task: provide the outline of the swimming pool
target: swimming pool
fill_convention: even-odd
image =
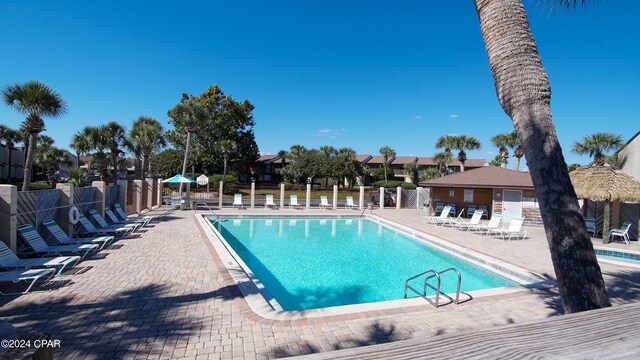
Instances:
[[[627,250],[621,251],[615,250],[608,248],[599,247],[595,247],[594,250],[596,254],[599,261],[610,263],[623,266],[627,266],[636,268],[640,268],[640,252]]]
[[[514,286],[519,282],[483,268],[446,252],[427,245],[379,222],[361,218],[238,218],[219,221],[209,219],[221,236],[280,306],[285,311],[302,310],[403,299],[405,279],[430,269],[440,271],[454,266],[462,273],[462,292]],[[455,274],[449,273],[442,276],[442,288],[444,292],[453,294],[457,283]],[[416,289],[422,286],[415,283]]]

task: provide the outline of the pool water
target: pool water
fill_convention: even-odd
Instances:
[[[439,271],[454,267],[462,273],[462,292],[492,288],[514,286],[518,283],[403,235],[387,227],[367,219],[230,219],[219,222],[209,219],[227,242],[277,301],[284,310],[301,310],[400,299],[404,298],[404,285],[407,278],[431,269]],[[458,280],[453,271],[442,275],[442,291],[454,295]],[[410,284],[417,289],[422,289],[423,278]],[[433,290],[427,295],[435,295]],[[410,292],[409,297],[417,296]],[[435,278],[430,283],[435,285]]]

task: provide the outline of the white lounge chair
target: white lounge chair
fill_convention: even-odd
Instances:
[[[38,279],[45,277],[50,274],[51,278],[55,273],[55,269],[32,269],[28,270],[15,270],[4,272],[0,272],[0,282],[11,282],[16,283],[21,281],[30,282],[30,283],[26,290],[22,292],[8,293],[0,291],[0,295],[14,295],[27,293],[33,286]]]
[[[332,207],[333,206],[329,203],[328,202],[327,196],[322,195],[321,197],[320,195],[320,204],[319,206],[324,209],[331,209]]]
[[[508,240],[509,242],[514,235],[518,239],[521,235],[523,240],[526,236],[527,232],[521,229],[525,220],[525,217],[513,217],[507,229],[501,228],[500,227],[493,229],[488,229],[488,235],[493,235],[501,236],[503,240]]]
[[[101,250],[102,249],[115,238],[112,236],[106,236],[79,238],[70,238],[59,226],[54,220],[49,219],[44,221],[42,223],[56,240],[59,244],[63,245],[82,244],[98,244]]]
[[[618,229],[610,229],[608,237],[610,242],[614,237],[621,237],[628,246],[630,243],[629,231],[632,223],[626,222]]]
[[[471,226],[475,226],[479,224],[484,211],[480,210],[475,210],[471,218],[468,222],[459,222],[455,224],[455,228],[456,227],[460,229],[464,229],[468,231]]]
[[[148,222],[154,221],[160,218],[173,211],[173,208],[166,210],[161,214],[153,215],[131,216],[127,216],[127,215],[119,203],[114,203],[114,212],[120,219],[125,221],[130,220],[137,221],[148,220]]]
[[[429,222],[433,224],[437,224],[442,221],[445,221],[449,215],[451,208],[450,206],[445,206],[440,213],[439,216],[428,216],[426,217]]]
[[[489,230],[498,228],[501,222],[502,218],[502,214],[498,214],[494,213],[491,218],[488,224],[486,225],[478,224],[480,225],[471,226],[470,225],[469,230],[478,231],[481,233],[485,231],[489,231]]]
[[[116,216],[114,212],[110,208],[104,207],[105,219],[111,222],[111,224],[119,225],[134,224],[140,224],[140,228],[146,226],[151,220],[151,218],[143,219],[130,219],[122,220]]]
[[[10,250],[2,240],[0,240],[0,268],[12,270],[15,269],[43,268],[54,268],[56,271],[56,275],[61,276],[63,269],[69,265],[74,266],[80,260],[79,256],[44,257],[38,258],[32,258],[24,259],[20,258]]]
[[[356,209],[358,206],[354,204],[353,197],[351,196],[346,196],[346,201],[345,208]]]
[[[49,246],[40,235],[33,226],[29,224],[18,226],[18,233],[25,242],[33,251],[36,255],[40,256],[53,254],[63,256],[68,254],[81,255],[81,259],[85,257],[88,254],[98,250],[98,244],[67,245],[57,246]]]
[[[270,208],[275,209],[279,206],[278,205],[274,203],[274,196],[271,194],[266,194],[265,197],[265,207],[269,207]]]
[[[290,195],[290,199],[289,208],[302,208],[302,205],[298,203],[298,200],[297,195]]]
[[[123,237],[132,232],[133,228],[129,227],[105,228],[98,228],[94,226],[88,218],[82,214],[80,214],[78,223],[83,228],[76,233],[79,235],[110,235],[112,234],[118,237]]]
[[[459,213],[455,219],[451,218],[447,218],[441,221],[439,220],[441,224],[441,226],[450,225],[453,227],[457,226],[456,225],[456,223],[463,223],[462,216],[464,212],[464,209],[461,209]]]
[[[235,194],[234,195],[234,201],[232,205],[233,208],[237,207],[244,208],[244,206],[242,202],[242,195],[241,193],[237,193]]]

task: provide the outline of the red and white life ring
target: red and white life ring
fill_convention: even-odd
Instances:
[[[77,207],[75,206],[71,206],[69,209],[68,214],[69,222],[74,225],[78,223],[79,221],[80,213]]]

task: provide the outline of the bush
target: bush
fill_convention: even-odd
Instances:
[[[285,191],[289,191],[302,190],[306,189],[306,185],[304,184],[295,184],[287,182],[282,182],[284,183],[280,183],[285,185]]]
[[[240,183],[236,175],[230,174],[226,174],[224,181],[224,185],[223,192],[226,194],[231,194],[236,192],[240,185]],[[221,174],[214,174],[209,177],[210,188],[218,189],[219,183],[222,179],[223,175]]]
[[[393,188],[400,187],[404,189],[416,189],[416,185],[411,183],[399,181],[390,181],[386,183],[382,180],[383,181],[378,181],[374,183],[374,186],[380,188],[378,187]]]

